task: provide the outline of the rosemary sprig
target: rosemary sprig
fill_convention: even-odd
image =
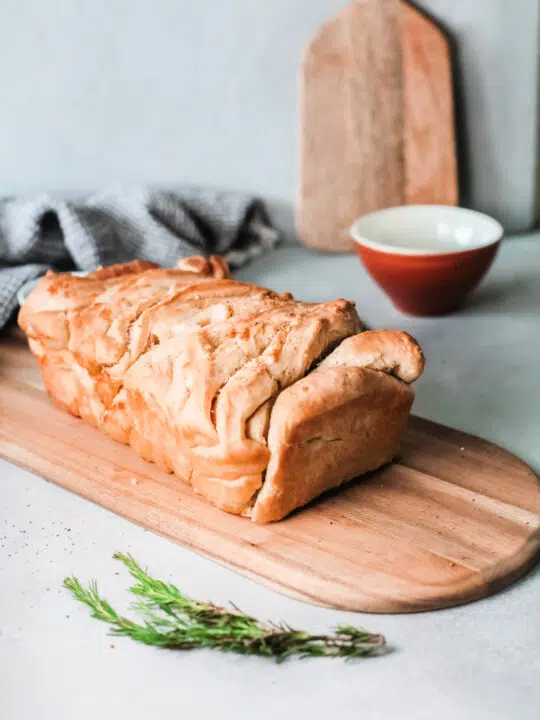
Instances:
[[[385,637],[350,626],[338,626],[334,635],[316,635],[293,629],[284,624],[262,623],[233,606],[229,609],[191,599],[180,592],[176,586],[151,577],[130,555],[115,553],[114,557],[125,565],[135,582],[129,589],[138,599],[132,608],[141,616],[141,622],[136,622],[117,613],[108,602],[100,596],[96,582],[92,581],[85,589],[75,577],[65,578],[64,585],[78,600],[90,607],[92,616],[109,624],[112,634],[124,636],[151,646],[187,650],[199,648],[214,648],[224,652],[270,657],[280,662],[294,655],[301,657],[338,657],[355,658],[379,654],[385,647]]]

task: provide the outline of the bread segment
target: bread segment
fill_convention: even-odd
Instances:
[[[58,406],[102,430],[116,440],[130,445],[141,457],[178,476],[222,510],[250,516],[256,523],[277,520],[330,488],[389,461],[395,456],[414,395],[408,384],[423,372],[423,355],[412,337],[396,331],[363,332],[354,304],[341,299],[327,303],[303,303],[260,287],[230,280],[224,259],[194,256],[167,270],[142,261],[102,269],[85,277],[47,273],[19,311],[19,322],[40,365],[46,389]]]

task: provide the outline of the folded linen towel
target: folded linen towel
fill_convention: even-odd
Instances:
[[[126,190],[110,190],[77,200],[44,195],[30,200],[13,198],[0,200],[0,329],[7,323],[17,306],[17,292],[27,281],[37,278],[51,268],[61,271],[75,270],[90,271],[102,265],[126,262],[138,258],[155,262],[164,267],[171,267],[179,258],[195,254],[219,254],[225,256],[232,268],[239,267],[250,259],[275,246],[279,238],[268,217],[264,203],[244,194],[203,189],[184,189],[177,191],[148,188]]]

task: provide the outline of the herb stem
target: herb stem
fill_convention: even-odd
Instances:
[[[294,629],[282,624],[263,623],[235,607],[225,608],[210,603],[194,600],[184,595],[175,585],[153,578],[129,555],[116,552],[113,557],[126,567],[135,583],[128,589],[137,599],[131,608],[141,617],[139,623],[117,613],[107,601],[100,596],[96,582],[92,580],[86,589],[76,577],[67,577],[63,585],[81,602],[90,608],[92,617],[107,623],[113,635],[127,636],[138,642],[157,647],[187,650],[206,648],[247,655],[270,657],[280,662],[292,656],[304,657],[368,657],[384,651],[386,644],[383,635],[369,633],[363,629],[346,625],[338,626],[332,635],[314,634]]]

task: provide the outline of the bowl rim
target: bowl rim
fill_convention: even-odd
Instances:
[[[456,255],[469,253],[495,245],[500,242],[504,234],[504,229],[501,223],[491,216],[485,213],[460,206],[433,204],[411,204],[394,206],[367,213],[355,219],[349,229],[349,233],[353,241],[357,244],[387,254],[407,256],[423,256]],[[372,240],[359,232],[358,225],[363,221],[378,215],[406,213],[412,210],[424,210],[424,209],[448,211],[465,216],[473,215],[487,222],[492,226],[493,238],[466,248],[446,249],[432,249],[409,247],[402,247],[385,243],[380,241]]]

